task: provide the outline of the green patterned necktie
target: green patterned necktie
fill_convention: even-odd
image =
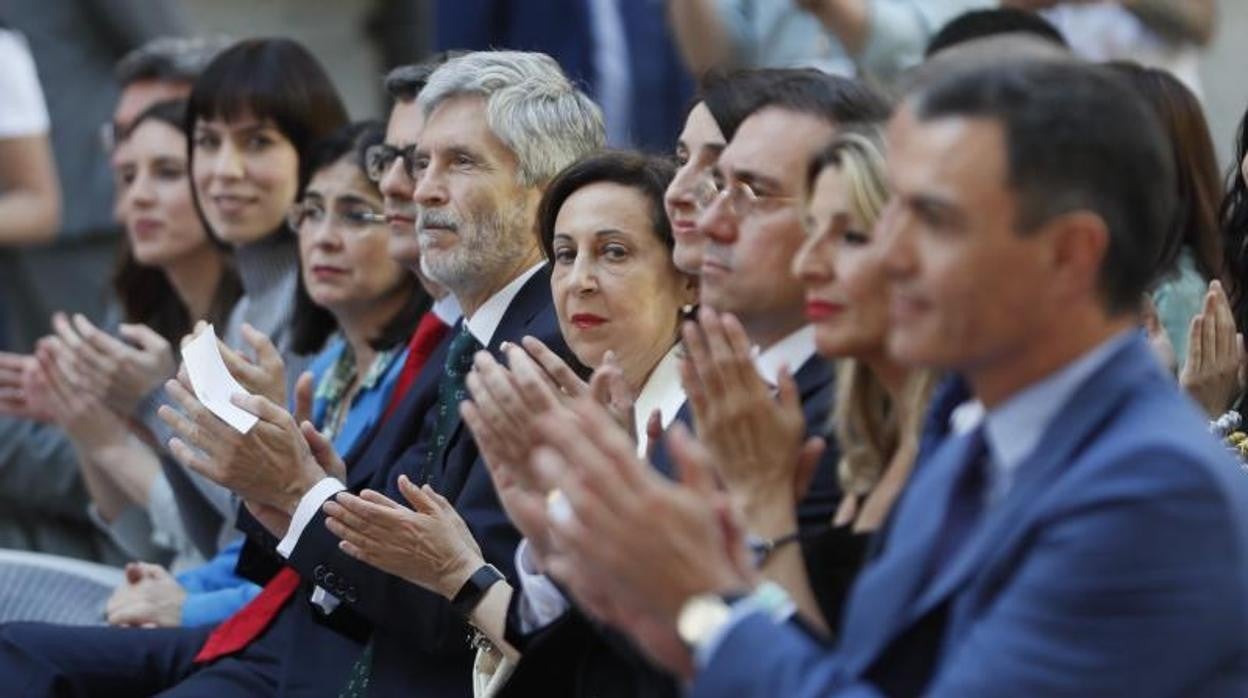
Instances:
[[[417,484],[427,483],[432,475],[435,463],[439,462],[452,433],[459,404],[466,398],[466,376],[471,369],[474,354],[483,348],[469,331],[466,324],[462,324],[449,346],[442,375],[439,382],[434,429]],[[367,695],[370,680],[373,645],[371,638],[364,650],[352,667],[346,684],[339,694],[339,698],[359,698]]]
[[[469,331],[466,324],[462,324],[460,329],[450,344],[439,385],[434,427],[423,464],[423,472],[419,484],[427,483],[444,453],[448,442],[453,433],[460,403],[467,397],[466,377],[471,369],[474,355],[483,348]]]

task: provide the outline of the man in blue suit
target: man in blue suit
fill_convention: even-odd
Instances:
[[[693,696],[767,696],[1248,695],[1248,485],[1227,454],[1211,439],[1198,412],[1160,369],[1138,331],[1136,313],[1174,209],[1171,156],[1159,126],[1131,91],[1097,67],[1060,61],[1008,61],[949,74],[909,97],[890,125],[890,172],[895,192],[881,225],[893,293],[890,351],[912,365],[943,367],[958,373],[983,411],[945,438],[919,466],[893,514],[889,532],[851,594],[836,648],[819,642],[794,621],[783,591],[755,583],[751,570],[731,555],[713,512],[695,517],[687,496],[669,496],[670,506],[647,506],[645,523],[627,527],[631,551],[646,550],[645,576],[615,568],[638,608],[678,631],[693,655]],[[696,563],[684,552],[707,550]],[[612,546],[609,531],[597,543]]]
[[[570,357],[558,336],[546,268],[530,228],[542,188],[566,164],[602,146],[601,113],[544,54],[484,51],[455,58],[435,71],[418,99],[426,120],[415,148],[390,163],[416,178],[412,198],[418,205],[422,270],[456,295],[465,317],[430,357],[427,366],[388,423],[353,455],[350,469],[305,430],[302,436],[290,416],[258,397],[244,403],[262,419],[246,436],[231,431],[176,385],[170,385],[194,421],[168,416],[180,437],[203,452],[195,455],[181,443],[174,449],[185,463],[238,492],[254,516],[239,520],[249,539],[243,559],[259,582],[285,564],[293,595],[277,600],[276,614],[257,636],[215,633],[206,643],[203,630],[142,635],[140,630],[91,631],[19,624],[0,629],[0,682],[32,695],[136,695],[168,690],[164,695],[417,695],[454,697],[471,695],[471,649],[465,617],[489,587],[473,570],[443,570],[446,589],[422,589],[342,554],[321,509],[338,492],[370,487],[402,501],[395,482],[400,474],[430,486],[451,501],[495,567],[509,572],[518,535],[499,506],[490,478],[458,416],[462,376],[476,350],[499,352],[500,343],[532,335]]]

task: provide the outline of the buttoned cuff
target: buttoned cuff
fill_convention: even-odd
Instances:
[[[319,482],[304,495],[296,509],[286,534],[276,547],[276,551],[284,558],[289,559],[301,536],[308,523],[314,518],[317,512],[329,498],[347,489],[337,478],[327,477]]]
[[[521,631],[527,635],[552,623],[566,612],[570,606],[569,602],[548,576],[535,571],[528,553],[528,539],[522,539],[516,550],[515,566],[520,583],[521,598],[518,608],[518,615]]]

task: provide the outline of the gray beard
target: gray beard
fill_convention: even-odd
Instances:
[[[470,296],[496,283],[501,275],[509,272],[518,259],[525,254],[531,243],[526,237],[527,226],[522,223],[523,211],[518,208],[508,212],[494,211],[487,215],[464,222],[458,228],[459,242],[452,250],[425,251],[423,244],[420,262],[421,270],[428,278],[447,288],[458,297]]]

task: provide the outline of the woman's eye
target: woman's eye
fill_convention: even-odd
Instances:
[[[856,246],[862,246],[867,245],[870,241],[870,237],[866,234],[862,232],[853,230],[846,230],[843,235],[843,240],[848,244]]]
[[[196,148],[207,149],[216,148],[219,144],[219,139],[213,134],[202,133],[196,135],[193,143]]]
[[[185,175],[185,171],[181,168],[173,167],[164,167],[156,169],[156,174],[157,178],[167,181],[175,181],[181,179]]]
[[[255,151],[264,149],[273,143],[272,139],[263,135],[252,135],[247,138],[245,142],[245,147],[249,150]]]
[[[609,245],[603,249],[603,256],[610,261],[620,261],[628,257],[628,249],[620,245]]]
[[[575,251],[569,248],[558,248],[553,251],[554,261],[559,264],[572,264],[575,259]]]

